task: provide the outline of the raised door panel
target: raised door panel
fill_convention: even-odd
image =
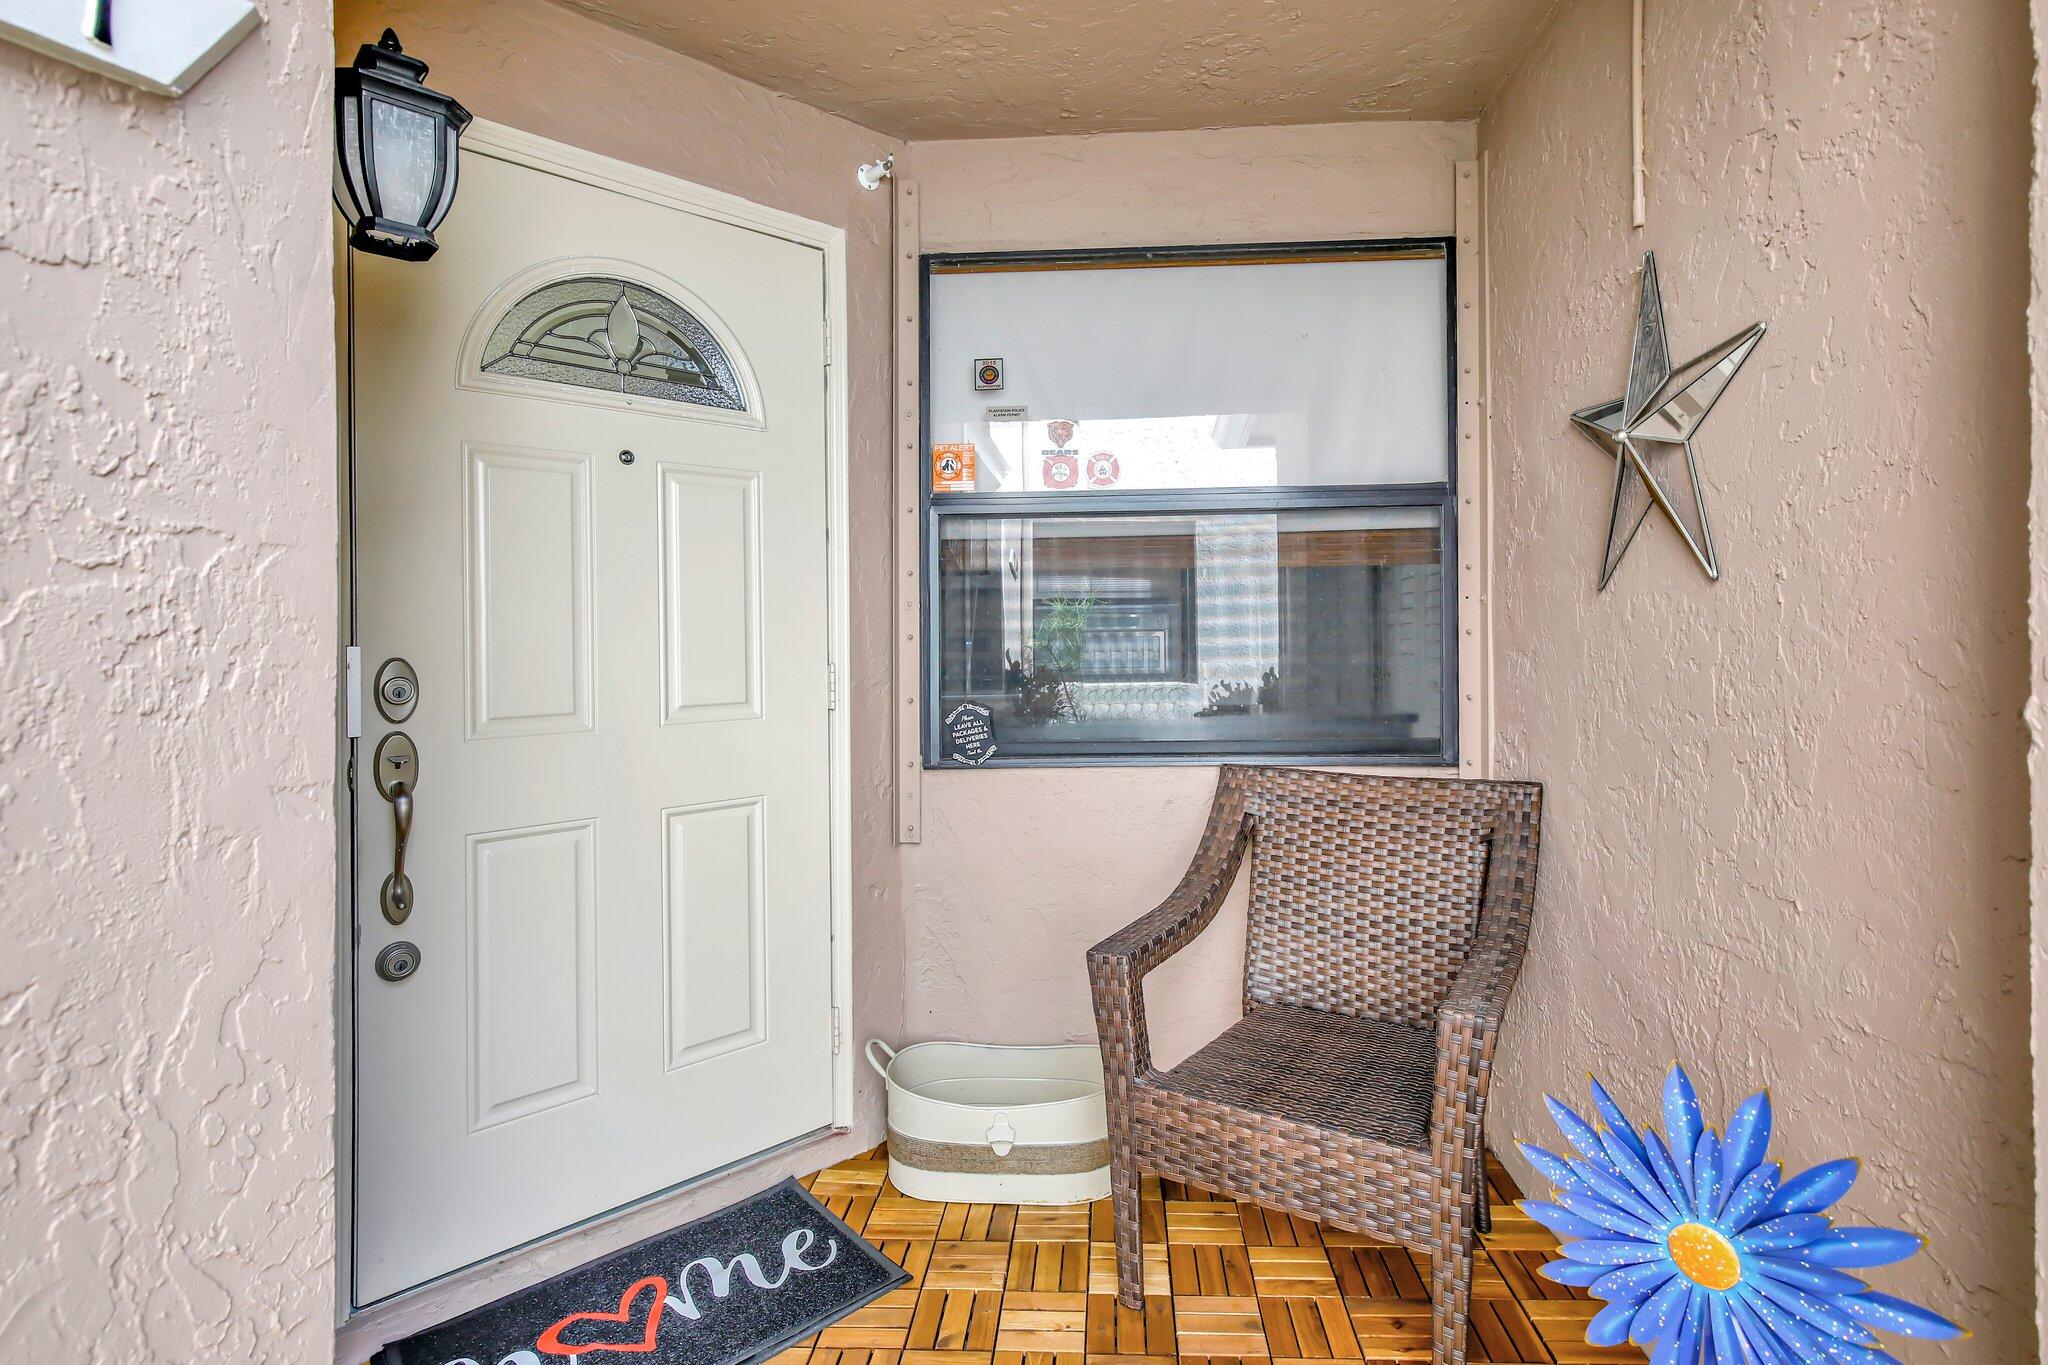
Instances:
[[[766,988],[763,799],[752,797],[664,811],[665,851],[663,890],[667,960],[667,1035],[669,1068],[679,1068],[762,1041],[766,1035]]]
[[[755,473],[663,464],[660,474],[662,673],[663,719],[667,724],[751,718],[760,716],[761,637],[760,476]]]
[[[471,1128],[480,1129],[597,1094],[596,871],[596,822],[586,820],[476,835],[468,839],[471,1079]]]
[[[469,737],[478,738],[584,731],[594,728],[592,673],[593,661],[590,550],[590,460],[582,454],[474,446],[466,448],[465,558]]]

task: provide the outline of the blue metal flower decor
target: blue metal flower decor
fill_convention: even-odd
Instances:
[[[1870,1289],[1845,1270],[1899,1262],[1921,1249],[1921,1238],[1892,1228],[1838,1227],[1822,1212],[1846,1194],[1859,1169],[1854,1158],[1828,1162],[1787,1180],[1779,1163],[1766,1161],[1772,1119],[1768,1091],[1752,1095],[1737,1108],[1724,1137],[1703,1124],[1697,1093],[1682,1067],[1674,1064],[1664,1088],[1665,1134],[1636,1128],[1595,1078],[1590,1088],[1599,1123],[1591,1125],[1564,1104],[1546,1096],[1552,1117],[1579,1157],[1563,1157],[1527,1142],[1519,1148],[1553,1187],[1554,1202],[1524,1200],[1519,1207],[1562,1239],[1562,1257],[1540,1271],[1554,1282],[1580,1287],[1605,1303],[1586,1330],[1590,1344],[1615,1347],[1627,1340],[1652,1349],[1652,1365],[1880,1365],[1896,1365],[1871,1328],[1940,1341],[1967,1335],[1959,1326],[1922,1307]]]

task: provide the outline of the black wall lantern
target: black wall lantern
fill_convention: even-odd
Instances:
[[[362,46],[353,66],[336,71],[336,132],[335,201],[350,224],[349,245],[367,252],[408,260],[426,260],[438,249],[433,233],[447,215],[456,193],[459,137],[473,117],[453,99],[424,86],[427,64],[404,53],[394,31],[387,28],[378,44]]]

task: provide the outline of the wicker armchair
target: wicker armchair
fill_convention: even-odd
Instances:
[[[1106,1078],[1119,1301],[1141,1308],[1140,1172],[1144,1169],[1411,1247],[1432,1256],[1434,1360],[1464,1365],[1474,1229],[1485,1218],[1482,1119],[1497,1031],[1528,940],[1536,875],[1541,792],[1536,784],[1397,779],[1274,768],[1225,767],[1193,866],[1163,905],[1089,950],[1089,969]],[[1211,922],[1249,850],[1252,860],[1243,1019],[1171,1071],[1152,1065],[1141,979]]]

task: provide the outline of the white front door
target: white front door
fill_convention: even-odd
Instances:
[[[833,1106],[825,278],[820,249],[471,150],[438,255],[422,265],[359,256],[354,279],[356,402],[354,587],[366,693],[355,780],[357,832],[355,1301],[367,1303],[830,1124]],[[403,861],[411,895],[385,892],[395,866],[401,781],[412,821]],[[400,941],[417,946],[417,969],[395,981],[379,974],[379,957]]]

